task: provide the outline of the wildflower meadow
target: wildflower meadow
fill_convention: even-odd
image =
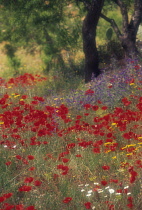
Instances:
[[[27,73],[7,80],[0,78],[0,176],[0,210],[83,210],[87,209],[106,210],[127,210],[129,209],[138,210],[142,209],[142,93],[142,68],[140,64],[135,61],[130,60],[126,68],[120,71],[113,71],[111,75],[105,72],[97,78],[93,79],[91,83],[81,86],[74,90],[70,90],[64,94],[58,94],[52,93],[52,88],[48,93],[48,84],[50,80],[55,83],[60,81],[60,76],[51,78],[40,75],[36,75]],[[44,92],[40,92],[41,88]]]

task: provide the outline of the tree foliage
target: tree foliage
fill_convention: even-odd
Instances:
[[[70,2],[65,0],[63,1],[56,0],[52,1],[38,0],[14,0],[8,1],[2,0],[1,3],[1,18],[5,20],[1,25],[1,41],[7,41],[16,46],[23,46],[27,49],[32,49],[36,44],[41,47],[41,49],[47,57],[45,60],[48,68],[48,63],[50,63],[55,59],[59,59],[59,63],[64,64],[62,57],[61,52],[62,49],[68,50],[77,46],[77,42],[78,40],[81,27],[81,20],[76,19],[73,24],[66,24],[66,20],[70,14],[65,14],[66,8]],[[8,18],[8,14],[10,14]]]

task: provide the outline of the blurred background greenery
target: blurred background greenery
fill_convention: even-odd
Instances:
[[[11,2],[7,1],[1,1],[0,12],[0,77],[7,78],[21,74],[25,72],[32,73],[37,73],[55,76],[61,73],[66,78],[79,77],[83,78],[84,74],[83,65],[84,67],[84,55],[82,47],[82,22],[86,14],[82,4],[77,5],[69,1],[65,0],[59,3],[59,0],[51,1],[38,0],[30,1],[23,1],[17,0],[15,5],[12,0]],[[97,35],[96,40],[100,58],[100,68],[103,68],[110,64],[112,56],[116,59],[123,59],[123,50],[108,22],[101,18],[100,18],[97,30]],[[103,9],[103,14],[115,20],[121,30],[122,25],[122,17],[119,8],[112,4],[111,5],[108,0]],[[141,25],[138,34],[138,39],[142,39]],[[133,12],[130,4],[129,15]]]

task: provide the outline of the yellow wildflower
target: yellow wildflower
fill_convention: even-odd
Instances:
[[[111,152],[111,150],[107,150],[107,151],[104,152],[107,153]]]
[[[131,145],[126,145],[127,147],[136,146],[136,144],[129,144]]]
[[[104,143],[104,147],[105,146],[113,143],[110,142],[106,142],[108,143]]]
[[[21,96],[19,95],[15,95],[14,98]]]
[[[113,123],[110,125],[114,126],[117,126],[117,123]]]
[[[134,153],[130,153],[126,154],[126,156],[134,155],[132,154]]]
[[[134,85],[134,83],[130,83],[130,85]]]
[[[95,175],[94,177],[90,177],[89,179],[90,181],[94,181],[96,179]]]

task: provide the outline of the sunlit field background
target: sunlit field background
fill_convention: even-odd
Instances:
[[[104,35],[109,26],[104,20],[99,21],[97,33],[97,40],[98,48],[101,60],[100,65],[103,73],[97,78],[93,78],[90,83],[84,85],[83,65],[84,67],[84,55],[82,51],[82,42],[80,37],[79,47],[70,51],[64,50],[60,51],[67,67],[62,68],[58,65],[58,61],[54,58],[51,63],[36,44],[33,49],[28,52],[20,46],[13,57],[6,56],[6,42],[0,43],[0,162],[0,210],[83,210],[87,209],[106,210],[138,210],[142,209],[142,94],[142,62],[135,59],[119,60],[115,60],[114,50],[119,58],[120,49],[115,36],[110,46]],[[109,15],[113,17],[117,11],[110,11]],[[49,62],[49,72],[44,66]],[[116,22],[121,25],[118,12],[118,18]],[[141,31],[137,36],[141,39]]]

